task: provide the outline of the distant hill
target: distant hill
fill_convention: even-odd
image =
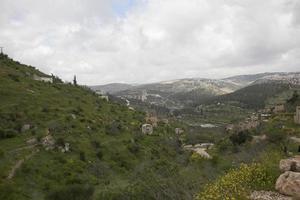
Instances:
[[[244,87],[251,84],[255,84],[264,83],[268,82],[273,81],[284,83],[296,84],[300,84],[300,72],[275,72],[271,73],[264,73],[248,75],[242,75],[230,77],[221,80],[228,81],[229,81],[238,85],[240,85]]]
[[[277,72],[279,73],[265,73],[249,75],[243,75],[230,77],[223,79],[206,79],[200,78],[180,79],[149,84],[137,85],[135,86],[123,84],[112,84],[95,87],[90,87],[94,90],[99,89],[105,92],[121,97],[129,99],[136,99],[148,103],[169,108],[170,109],[179,109],[205,101],[213,97],[231,93],[248,86],[264,83],[278,83],[295,85],[300,84],[300,72],[291,73]]]
[[[115,83],[111,83],[113,84],[102,85],[94,86],[90,86],[91,89],[95,91],[100,91],[104,93],[109,93],[113,94],[121,91],[127,90],[133,88],[133,86],[129,84]]]
[[[234,102],[238,102],[243,107],[255,109],[264,108],[265,104],[268,99],[273,97],[281,93],[290,89],[290,85],[285,83],[271,82],[265,82],[267,83],[255,84],[254,84],[238,90],[232,93],[218,96],[199,102],[199,104],[204,103],[209,104],[213,102],[216,103]]]

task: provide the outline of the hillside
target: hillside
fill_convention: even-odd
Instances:
[[[200,176],[202,172],[192,163],[187,162],[190,154],[182,151],[180,147],[180,141],[174,136],[174,126],[170,124],[162,124],[154,130],[155,136],[148,136],[142,135],[140,127],[144,120],[144,114],[136,111],[130,111],[127,107],[105,101],[86,88],[58,82],[51,83],[33,80],[33,74],[43,77],[50,77],[32,67],[20,64],[2,55],[0,59],[0,155],[0,182],[0,199],[120,199],[154,199],[158,195],[165,199],[190,199],[197,190],[201,180],[191,185],[189,182],[196,179],[191,174]],[[190,171],[184,171],[187,166]]]
[[[57,77],[47,75],[30,66],[24,65],[11,59],[4,55],[0,55],[0,177],[0,199],[44,199],[49,200],[72,199],[81,200],[96,199],[192,199],[205,183],[214,179],[226,170],[232,167],[232,157],[228,155],[217,157],[213,160],[206,160],[194,153],[184,150],[183,143],[219,142],[222,138],[222,128],[208,133],[206,129],[190,132],[188,127],[171,119],[167,123],[160,121],[152,136],[142,134],[141,126],[145,121],[145,113],[131,110],[126,106],[106,101],[86,87],[64,83]],[[185,129],[185,134],[178,136],[174,131],[177,126]],[[241,157],[238,163],[253,157],[250,151],[249,155]]]

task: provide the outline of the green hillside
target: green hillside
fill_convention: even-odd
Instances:
[[[62,83],[59,79],[55,78],[54,83],[33,80],[33,76],[49,77],[36,69],[16,62],[4,55],[0,55],[0,194],[0,199],[143,199],[192,199],[202,185],[215,177],[225,167],[213,166],[211,162],[194,162],[190,160],[191,153],[185,152],[181,147],[181,139],[174,134],[175,123],[166,124],[160,123],[154,130],[154,136],[146,136],[141,133],[141,126],[144,122],[144,113],[130,110],[125,106],[109,102],[100,98],[94,93],[85,87]],[[62,153],[69,144],[69,151]]]

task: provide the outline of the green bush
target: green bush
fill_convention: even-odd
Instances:
[[[85,162],[86,160],[85,152],[84,151],[80,151],[79,154],[80,160]]]
[[[97,158],[101,160],[103,157],[103,153],[99,150],[96,154]]]
[[[22,195],[21,192],[14,183],[0,183],[0,199],[3,200],[14,200],[25,199],[21,197],[23,196]]]
[[[110,135],[117,135],[121,133],[122,128],[122,124],[118,121],[113,121],[111,124],[106,126],[105,129],[107,134]]]
[[[87,185],[81,185],[75,184],[77,185],[70,185],[62,187],[59,188],[52,191],[46,196],[46,200],[91,200],[94,192],[94,190],[93,186]]]
[[[0,129],[0,139],[12,138],[16,136],[18,133],[18,132],[12,129],[5,129],[7,130],[3,129]]]
[[[4,151],[1,149],[0,150],[0,158],[3,158],[5,155]]]
[[[241,131],[236,134],[232,134],[229,138],[231,142],[235,145],[240,145],[248,141],[249,140],[253,139],[252,138],[249,133],[248,131]]]

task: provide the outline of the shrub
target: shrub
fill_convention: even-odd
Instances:
[[[5,155],[4,151],[1,149],[0,150],[0,158],[3,158]]]
[[[64,138],[60,138],[62,137],[58,138],[56,141],[56,144],[59,146],[64,147],[65,143],[65,142]]]
[[[107,134],[110,135],[116,135],[121,133],[122,128],[122,124],[120,122],[116,121],[112,122],[109,126],[108,124],[105,128]]]
[[[91,200],[94,192],[94,190],[93,186],[87,185],[79,185],[75,184],[77,185],[72,185],[66,186],[56,189],[48,194],[46,197],[46,200]]]
[[[18,196],[18,192],[14,185],[9,183],[3,184],[1,182],[0,187],[0,199],[7,200],[13,200],[20,199],[19,194]]]
[[[8,130],[0,129],[0,139],[12,138],[16,136],[17,135],[17,131],[12,129],[6,129]]]
[[[100,151],[99,150],[96,154],[96,156],[99,157],[97,158],[101,160],[103,157],[103,153]]]
[[[19,77],[17,75],[13,74],[10,74],[8,75],[10,79],[16,82],[20,82]]]
[[[204,188],[203,192],[199,193],[196,198],[198,200],[220,200],[227,199],[231,200],[238,199],[247,199],[249,191],[257,189],[265,188],[269,188],[273,187],[274,181],[274,175],[269,173],[268,168],[260,164],[255,163],[250,165],[243,164],[237,169],[230,170],[226,175],[221,177],[211,184],[209,184]]]
[[[81,151],[80,150],[79,155],[81,161],[86,161],[86,159],[85,152]]]
[[[274,131],[276,130],[272,131],[269,133],[268,134],[268,141],[272,143],[278,144],[282,144],[286,142],[287,136],[287,134],[282,131],[276,131],[278,130]]]
[[[94,140],[94,141],[91,142],[92,146],[96,149],[100,148],[101,146],[99,141]]]
[[[129,151],[133,154],[137,154],[138,153],[140,149],[139,145],[134,142],[129,144],[128,145],[127,147]]]
[[[235,145],[240,145],[248,141],[249,139],[250,141],[252,137],[249,135],[248,131],[241,131],[236,134],[232,134],[229,139],[230,139],[231,142]]]

